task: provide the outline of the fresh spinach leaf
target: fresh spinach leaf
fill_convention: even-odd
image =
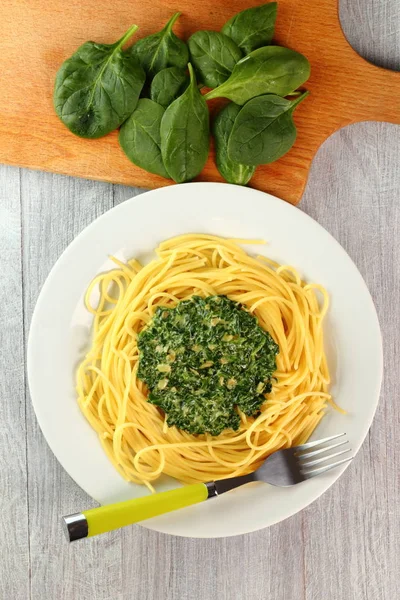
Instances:
[[[252,98],[265,94],[276,94],[280,96],[286,96],[295,90],[307,80],[310,74],[310,65],[306,57],[301,54],[287,48],[276,46],[268,46],[256,50],[252,52],[237,63],[231,75],[227,81],[204,96],[206,100],[219,97],[225,97],[238,104],[242,105]]]
[[[199,174],[203,168],[207,159],[209,148],[209,114],[207,104],[198,89],[196,80],[192,65],[189,62],[190,84],[186,91],[167,108],[161,122],[161,151],[165,167],[171,178],[178,183],[189,181]]]
[[[57,114],[64,124],[76,135],[87,138],[98,138],[107,134],[117,128],[126,120],[136,107],[145,79],[145,72],[129,52],[122,51],[122,46],[138,28],[134,24],[121,39],[113,44],[101,44],[89,41],[84,44],[68,59],[64,62],[56,76],[54,95],[54,106]]]
[[[275,24],[277,13],[277,2],[271,2],[260,6],[249,8],[238,13],[231,18],[222,28],[222,33],[232,38],[241,49],[247,54],[258,48],[270,44],[273,37]]]
[[[133,163],[149,172],[167,178],[169,177],[162,160],[160,147],[161,143],[160,130],[161,121],[165,111],[163,107],[149,99],[141,98],[135,110],[122,126],[119,135],[119,141],[122,148],[127,156]]]
[[[184,69],[176,67],[169,67],[158,72],[152,80],[150,88],[150,95],[151,99],[166,108],[184,91],[189,83],[189,79]]]
[[[228,143],[228,154],[231,160],[239,160],[245,164],[252,165],[266,164],[275,161],[288,152],[296,140],[296,128],[293,122],[293,112],[296,106],[308,96],[309,92],[304,92],[301,96],[292,101],[276,95],[265,95],[250,100],[240,111],[235,120]]]
[[[201,82],[208,87],[215,88],[227,80],[236,64],[242,57],[242,52],[233,40],[222,33],[214,31],[197,31],[188,39],[188,44],[191,61]]]
[[[138,60],[148,75],[152,77],[158,72],[169,66],[173,66],[185,68],[189,59],[188,49],[185,43],[173,33],[172,28],[179,17],[181,13],[177,11],[160,32],[150,35],[140,40],[132,47],[131,52]]]
[[[254,174],[256,167],[242,164],[231,159],[228,154],[228,142],[236,118],[241,109],[241,107],[233,103],[230,103],[219,112],[214,121],[213,126],[213,131],[215,143],[217,168],[226,181],[233,184],[246,185]]]

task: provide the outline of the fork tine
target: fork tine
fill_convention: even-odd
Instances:
[[[336,457],[344,454],[352,450],[349,448],[345,449],[347,450],[343,450],[339,452],[334,453],[324,457],[309,461],[299,461],[302,467],[303,470],[308,467],[323,463],[328,461]],[[299,457],[297,457],[298,459],[299,460]]]
[[[296,446],[294,449],[300,451],[317,446],[326,442],[332,441],[340,437],[342,437],[346,435],[346,433],[340,433],[342,434],[338,434],[326,438],[310,442],[308,442],[304,444]]]
[[[349,443],[348,439],[347,441],[339,442],[339,443],[328,446],[323,447],[323,448],[307,452],[306,450],[305,452],[300,454],[296,453],[295,455],[300,461],[300,459],[304,460],[312,457],[341,446]]]
[[[333,468],[335,468],[340,465],[348,462],[352,460],[353,460],[354,456],[349,458],[343,459],[332,464],[327,466],[314,469],[308,472],[303,471],[303,475],[308,479],[319,475],[332,469]]]

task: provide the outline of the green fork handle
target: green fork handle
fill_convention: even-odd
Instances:
[[[66,531],[67,539],[71,542],[86,537],[90,537],[104,533],[185,507],[199,503],[214,495],[213,484],[199,483],[172,490],[100,507],[63,517],[63,521]]]

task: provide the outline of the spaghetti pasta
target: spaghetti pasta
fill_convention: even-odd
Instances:
[[[99,274],[91,283],[85,295],[86,308],[93,314],[93,337],[90,349],[77,370],[78,403],[84,415],[98,434],[104,450],[115,467],[126,480],[147,485],[151,489],[159,476],[164,473],[186,483],[200,482],[244,474],[256,469],[268,454],[285,447],[305,442],[314,430],[332,399],[328,391],[329,373],[324,350],[322,324],[329,305],[328,294],[321,285],[304,283],[295,269],[288,265],[280,265],[264,257],[250,257],[238,243],[262,243],[258,241],[223,239],[212,235],[187,234],[162,242],[156,250],[157,259],[142,267],[134,258],[125,264],[115,259],[118,269]],[[158,408],[148,402],[146,385],[137,378],[138,360],[137,335],[152,318],[158,306],[172,306],[194,295],[201,296],[223,295],[246,306],[257,318],[260,325],[271,334],[280,349],[272,391],[267,396],[258,417],[246,417],[242,412],[239,431],[226,430],[216,437],[206,434],[194,435],[167,425],[165,416]],[[96,306],[92,306],[91,299],[95,288],[99,296]]]

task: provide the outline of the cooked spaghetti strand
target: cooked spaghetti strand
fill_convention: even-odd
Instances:
[[[322,286],[304,282],[294,267],[277,263],[263,257],[252,258],[238,244],[260,244],[260,241],[224,239],[215,236],[187,234],[162,242],[156,251],[158,258],[143,267],[134,259],[125,264],[113,258],[119,268],[97,275],[89,286],[85,296],[86,307],[93,315],[93,337],[90,349],[77,370],[77,390],[80,409],[97,433],[108,457],[118,471],[126,480],[147,485],[153,491],[153,483],[163,473],[188,484],[247,473],[257,468],[270,453],[293,444],[305,443],[330,405],[336,407],[328,391],[329,375],[324,349],[322,324],[329,306],[329,296]],[[165,415],[155,406],[147,401],[147,388],[137,377],[138,360],[137,335],[150,320],[159,306],[172,306],[192,296],[225,295],[247,307],[257,318],[260,325],[270,333],[280,348],[273,387],[257,417],[241,416],[239,431],[225,430],[216,438],[208,434],[194,435],[167,425]]]

